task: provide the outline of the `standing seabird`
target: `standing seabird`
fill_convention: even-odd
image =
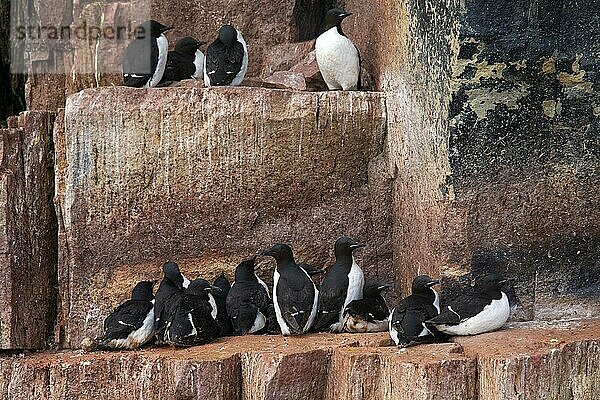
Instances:
[[[341,24],[344,19],[352,14],[341,9],[335,8],[327,12],[325,19],[325,27],[326,31],[317,38],[315,44],[315,53],[318,66],[321,73],[327,85],[330,90],[356,90],[360,85],[360,56],[357,48],[347,36],[342,32]]]
[[[277,321],[284,336],[306,333],[311,327],[317,312],[319,292],[307,272],[296,264],[290,246],[283,244],[276,244],[261,254],[275,258],[277,264],[274,274],[273,301]]]
[[[219,37],[212,43],[208,46],[205,57],[204,74],[204,80],[205,86],[236,86],[241,83],[246,73],[248,65],[248,53],[246,43],[240,31],[229,25],[223,25],[219,31]]]
[[[389,323],[389,330],[390,336],[397,346],[405,347],[414,344],[434,341],[439,334],[436,329],[426,325],[425,322],[439,314],[440,308],[438,293],[432,287],[440,282],[426,275],[421,275],[414,278],[412,284],[411,294],[400,301],[398,305],[391,312]]]
[[[341,237],[335,242],[334,250],[336,261],[333,265],[326,270],[325,276],[321,284],[320,290],[319,307],[317,319],[315,323],[315,329],[319,331],[325,331],[340,332],[344,327],[343,314],[344,310],[349,303],[354,300],[362,299],[363,295],[364,278],[362,269],[358,265],[353,256],[353,250],[366,246],[365,244],[359,243],[348,237]]]
[[[235,281],[227,297],[227,311],[231,319],[234,329],[235,335],[243,335],[249,333],[262,333],[268,326],[268,320],[271,304],[272,304],[268,289],[265,283],[256,275],[254,267],[254,258],[242,262],[236,267],[235,274]]]
[[[136,37],[126,48],[123,61],[123,69],[124,85],[134,87],[154,87],[161,81],[166,67],[168,50],[168,41],[164,33],[173,28],[164,25],[154,20],[149,20],[136,28]]]

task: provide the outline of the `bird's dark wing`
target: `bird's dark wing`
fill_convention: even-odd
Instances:
[[[183,295],[183,292],[172,285],[167,279],[163,279],[155,295],[155,320],[154,327],[156,331],[156,336],[161,340],[163,340],[161,336],[167,323],[171,320],[177,307]]]
[[[152,302],[137,300],[127,300],[113,311],[104,321],[104,340],[109,340],[125,338],[132,332],[142,327],[143,322],[153,306]]]
[[[473,317],[483,309],[486,305],[490,304],[491,299],[486,298],[474,295],[470,295],[466,296],[461,296],[450,302],[446,307],[441,307],[440,314],[427,321],[428,323],[450,325],[456,325],[468,318]]]
[[[307,323],[311,313],[316,293],[314,285],[312,281],[300,267],[297,267],[285,275],[280,275],[277,287],[277,299],[278,305],[281,311],[282,317],[290,329],[291,333],[300,334],[303,330]]]
[[[331,325],[339,321],[339,316],[346,297],[346,291],[349,283],[347,274],[339,273],[335,273],[335,271],[329,271],[325,277],[321,285],[319,296],[319,307],[315,325],[315,329],[320,331],[329,329]]]
[[[258,311],[260,311],[266,318],[269,313],[269,306],[271,302],[270,298],[263,286],[258,283],[250,282],[236,282],[227,297],[227,311],[231,318],[235,330],[237,334],[246,334],[252,328]]]
[[[195,72],[196,68],[194,62],[194,57],[189,55],[179,53],[175,51],[169,51],[168,55],[167,64],[167,68],[171,68],[173,72],[172,79],[178,81],[186,79],[190,79]]]
[[[187,294],[182,296],[182,299],[174,313],[174,317],[168,324],[165,334],[165,339],[172,344],[180,346],[189,346],[203,344],[210,342],[218,338],[221,330],[219,324],[211,315],[212,308],[207,300],[198,296]]]
[[[244,54],[244,49],[242,44],[236,41],[230,49],[218,40],[215,40],[207,49],[205,56],[206,68],[205,73],[208,75],[212,85],[219,86],[229,85],[241,70]]]
[[[159,52],[156,40],[152,39],[135,39],[130,43],[126,49],[123,61],[123,69],[124,83],[126,86],[141,87],[151,79],[158,63],[158,56]]]
[[[357,46],[355,45],[354,45],[357,51],[358,56],[359,60],[359,71],[357,85],[357,90],[361,90],[362,88],[361,76],[361,72],[362,62],[360,52]]]
[[[384,302],[378,299],[362,299],[360,300],[352,300],[347,306],[344,312],[351,315],[362,319],[368,322],[382,321],[388,318],[389,314],[389,310]]]

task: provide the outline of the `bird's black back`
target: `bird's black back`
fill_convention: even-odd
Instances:
[[[123,61],[123,67],[124,85],[132,87],[142,87],[151,79],[158,64],[159,51],[156,38],[148,37],[141,39],[135,39],[127,46]]]
[[[170,80],[174,81],[178,81],[192,78],[192,77],[196,71],[196,67],[194,63],[195,55],[192,55],[178,52],[173,50],[168,52],[167,65]]]
[[[423,323],[428,320],[434,317],[438,314],[437,308],[433,304],[435,299],[435,295],[431,289],[429,293],[417,294],[413,294],[401,300],[395,308],[391,318],[391,325],[396,329],[400,343],[406,345],[416,340],[424,328]],[[430,331],[434,328],[428,328]]]
[[[281,311],[282,317],[293,334],[301,334],[310,317],[316,293],[314,285],[307,273],[295,264],[288,264],[277,267],[280,275],[276,290],[278,305]]]
[[[163,340],[163,335],[166,325],[171,321],[174,316],[180,300],[183,295],[183,291],[176,287],[171,281],[166,278],[163,278],[155,295],[155,327],[156,335],[159,341]]]
[[[232,333],[233,329],[231,321],[227,311],[226,301],[228,294],[231,289],[231,285],[225,275],[222,274],[215,280],[214,285],[218,287],[221,291],[213,291],[212,293],[216,303],[217,307],[217,319],[221,327],[221,336],[229,335]]]
[[[331,325],[339,321],[339,317],[345,300],[349,283],[348,275],[352,266],[352,256],[348,257],[341,257],[327,270],[324,278],[321,284],[319,298],[319,307],[315,325],[315,330],[329,330]]]
[[[213,341],[219,337],[221,329],[219,323],[211,315],[212,308],[208,300],[208,296],[199,296],[185,292],[176,303],[173,317],[166,328],[164,336],[166,342],[179,346],[191,346],[205,344]]]
[[[243,335],[249,332],[253,325],[258,311],[260,311],[266,318],[269,316],[271,300],[265,288],[257,281],[241,281],[237,280],[231,289],[227,298],[227,312],[231,318],[233,326],[234,333],[238,335]]]
[[[132,332],[142,327],[143,322],[148,314],[152,309],[153,305],[151,301],[139,300],[133,300],[131,299],[126,301],[116,308],[104,321],[104,332],[103,341],[107,342],[114,339],[122,339],[127,337]]]
[[[236,40],[231,47],[228,47],[217,38],[207,49],[205,56],[205,72],[209,77],[211,84],[215,86],[223,86],[230,85],[240,71],[242,66],[244,55],[244,48],[241,42]]]

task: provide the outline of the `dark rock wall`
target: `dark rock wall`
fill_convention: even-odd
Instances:
[[[598,124],[600,97],[600,3],[564,1],[467,1],[460,13],[461,24],[458,55],[452,70],[452,101],[450,107],[450,163],[456,200],[452,205],[449,219],[455,226],[464,226],[462,233],[455,228],[448,244],[451,265],[458,266],[472,265],[474,276],[488,269],[497,269],[513,277],[522,306],[518,313],[520,318],[579,317],[598,312],[600,289],[600,135]]]

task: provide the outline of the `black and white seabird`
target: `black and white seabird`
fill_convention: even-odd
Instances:
[[[271,303],[272,304],[267,285],[255,274],[254,263],[255,259],[253,258],[242,262],[236,267],[235,274],[235,280],[227,298],[227,311],[231,319],[234,329],[235,335],[244,335],[248,333],[262,333],[268,326],[268,320]]]
[[[355,241],[348,237],[341,237],[335,242],[334,249],[336,260],[334,264],[328,268],[326,272],[320,288],[319,307],[317,318],[315,325],[315,329],[319,331],[326,331],[341,332],[344,326],[343,315],[344,310],[349,303],[354,300],[362,299],[363,295],[364,278],[362,270],[355,261],[353,255],[353,250],[366,246],[363,244]]]
[[[152,289],[155,282],[149,281],[138,282],[132,291],[131,298],[120,305],[104,320],[104,336],[99,341],[99,346],[114,349],[135,349],[147,343],[154,335],[154,298]]]
[[[248,53],[246,43],[239,30],[230,25],[223,25],[219,31],[219,37],[212,43],[208,47],[206,52],[204,68],[204,82],[205,86],[236,86],[241,83],[246,73],[248,65]]]
[[[184,37],[177,41],[176,45],[174,50],[168,52],[167,67],[163,79],[169,81],[179,81],[187,79],[203,79],[204,59],[204,54],[199,49],[205,42],[198,41],[191,37]]]
[[[364,286],[363,295],[363,299],[355,300],[351,301],[346,307],[344,311],[344,323],[343,330],[351,333],[382,332],[388,330],[388,319],[390,312],[388,307],[382,295],[383,290],[392,286],[389,284],[373,283]]]
[[[432,287],[440,282],[426,275],[421,275],[414,278],[412,284],[411,294],[400,301],[398,305],[391,311],[389,322],[389,332],[392,339],[397,346],[405,347],[409,345],[434,341],[438,334],[437,330],[431,327],[424,325],[426,321],[438,315],[440,309],[438,293]]]
[[[449,335],[473,335],[496,330],[503,326],[510,314],[510,307],[507,295],[502,289],[502,284],[508,280],[497,274],[488,274],[476,282],[472,293],[466,293],[461,295],[442,308],[439,315],[426,321],[440,331]]]
[[[283,244],[276,244],[261,254],[275,258],[277,265],[274,274],[273,300],[276,317],[282,333],[285,336],[305,333],[311,328],[317,312],[319,292],[307,272],[296,264],[290,246]]]
[[[341,24],[344,19],[352,14],[341,9],[336,8],[328,11],[325,17],[325,32],[320,35],[316,40],[315,45],[315,53],[318,66],[325,82],[330,90],[354,90],[360,87],[360,56],[357,48],[347,36],[342,32]]]
[[[163,266],[163,272],[164,276],[155,295],[155,321],[154,326],[157,339],[159,343],[162,343],[164,338],[164,331],[167,324],[174,315],[176,305],[183,293],[185,286],[185,279],[180,270],[178,265],[174,262],[168,261]]]
[[[172,317],[165,327],[164,338],[164,342],[177,346],[191,346],[205,344],[214,341],[220,336],[221,328],[217,320],[215,311],[209,300],[210,291],[221,291],[218,287],[212,285],[207,281],[203,279],[196,279],[185,289],[183,294],[177,299],[175,303]]]
[[[214,286],[220,289],[212,291],[212,294],[216,303],[217,309],[217,319],[221,327],[221,336],[231,335],[233,330],[230,318],[227,312],[226,304],[226,300],[231,287],[230,283],[226,276],[222,273],[214,280]]]
[[[124,85],[134,87],[154,87],[161,81],[166,67],[168,50],[168,41],[164,33],[173,28],[164,25],[154,20],[149,20],[136,28],[136,38],[126,47],[123,63],[123,69]]]

